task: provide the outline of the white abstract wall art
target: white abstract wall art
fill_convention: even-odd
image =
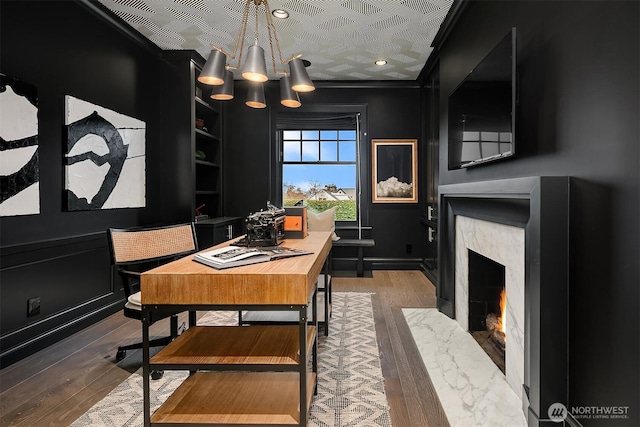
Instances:
[[[67,129],[66,175],[67,207],[68,211],[145,207],[145,144],[146,126],[145,122],[110,110],[71,96],[67,95],[65,124]]]
[[[0,216],[10,216],[40,214],[38,131],[38,105],[37,90],[35,86],[20,81],[0,73]]]

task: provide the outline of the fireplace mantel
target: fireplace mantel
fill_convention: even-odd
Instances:
[[[438,309],[451,318],[455,318],[455,222],[458,215],[520,227],[525,229],[525,312],[524,395],[529,402],[523,402],[529,426],[538,426],[548,418],[547,409],[554,403],[567,404],[567,293],[568,289],[569,177],[524,177],[520,178],[443,185],[439,186],[439,233],[438,252],[440,264],[437,288]]]

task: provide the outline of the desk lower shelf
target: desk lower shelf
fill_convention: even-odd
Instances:
[[[186,379],[183,383],[151,417],[151,424],[175,424],[188,423],[212,425],[300,425],[300,414],[299,410],[300,390],[299,373],[284,372],[198,372]],[[311,400],[314,392],[316,377],[315,373],[307,373],[307,397],[306,408],[310,407]]]
[[[207,369],[228,370],[235,366],[239,369],[268,370],[277,365],[283,370],[299,370],[299,336],[300,330],[298,326],[270,325],[253,325],[251,326],[201,326],[191,327],[150,359],[150,366],[154,369],[190,369],[195,366],[199,369]],[[307,354],[311,354],[313,344],[316,338],[316,326],[307,326]]]

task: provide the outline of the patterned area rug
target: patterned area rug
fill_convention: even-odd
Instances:
[[[318,353],[318,393],[311,404],[309,426],[326,427],[358,427],[391,426],[381,369],[370,295],[361,293],[335,293],[333,295],[333,314],[331,319],[329,337],[319,332]],[[143,399],[141,369],[121,384],[71,425],[75,427],[102,426],[143,426]],[[164,402],[186,377],[188,373],[181,371],[165,371],[163,379],[151,382],[151,406],[153,412]],[[237,324],[237,314],[230,312],[208,312],[200,319],[198,324],[209,325]]]

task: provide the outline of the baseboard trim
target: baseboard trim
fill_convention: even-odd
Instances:
[[[18,345],[0,352],[0,369],[4,368],[37,352],[109,316],[122,309],[124,300],[116,300],[88,313],[86,313],[70,321],[22,342]]]
[[[364,271],[379,270],[420,270],[420,264],[422,260],[417,258],[382,258],[364,257]],[[332,257],[332,271],[345,271],[356,270],[357,257],[346,257],[340,258]]]

